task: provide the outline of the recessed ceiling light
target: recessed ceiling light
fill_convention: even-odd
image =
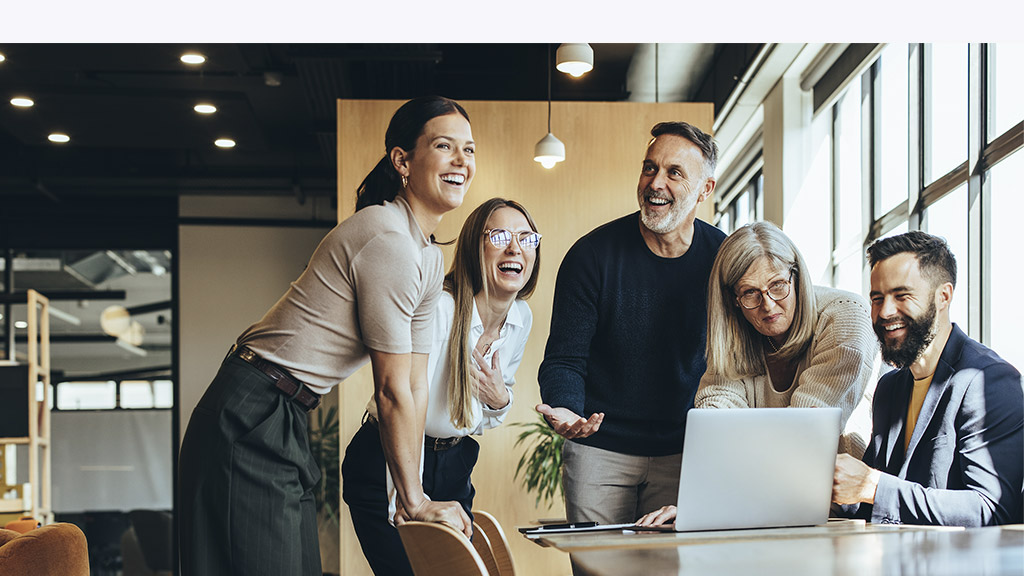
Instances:
[[[0,53],[0,62],[2,62],[6,60],[6,58],[4,54]]]
[[[194,106],[194,110],[198,113],[205,114],[210,114],[214,113],[218,110],[214,105],[205,103],[201,103]]]
[[[196,65],[204,63],[206,60],[205,56],[197,53],[186,53],[181,56],[181,61],[187,64]]]
[[[235,141],[229,138],[220,138],[215,141],[215,145],[222,148],[232,148],[236,145]]]
[[[48,135],[48,140],[55,143],[66,143],[70,141],[70,137],[66,134],[62,133],[52,133]]]
[[[32,99],[25,97],[15,97],[10,100],[11,104],[18,107],[31,107],[34,105],[34,101]]]
[[[15,324],[15,328],[22,329],[24,329],[28,327],[28,323],[24,321],[16,321]]]

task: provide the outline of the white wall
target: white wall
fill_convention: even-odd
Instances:
[[[192,411],[212,379],[229,348],[242,331],[260,318],[287,290],[290,282],[300,275],[321,238],[329,231],[325,228],[263,227],[184,225],[179,228],[179,248],[180,394],[177,405],[183,435]]]

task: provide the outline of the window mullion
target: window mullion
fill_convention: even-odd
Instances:
[[[931,152],[926,143],[926,131],[931,129],[930,123],[932,113],[931,92],[925,78],[931,71],[931,59],[930,48],[922,44],[912,46],[909,61],[908,79],[909,85],[908,116],[911,120],[908,124],[908,199],[910,210],[908,221],[908,230],[925,230],[927,216],[920,202],[924,185],[925,175],[930,164]]]
[[[990,290],[986,279],[990,278],[987,247],[990,234],[986,224],[991,222],[991,215],[985,213],[991,202],[983,194],[983,166],[981,159],[985,144],[984,114],[986,107],[984,85],[984,59],[981,52],[982,43],[970,43],[968,51],[968,199],[968,285],[972,288],[969,292],[968,319],[969,335],[984,343],[991,343],[991,327],[985,316],[992,314],[989,305]]]

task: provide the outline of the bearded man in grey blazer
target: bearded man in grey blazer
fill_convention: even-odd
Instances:
[[[884,360],[897,368],[880,379],[873,398],[873,433],[862,462],[843,454],[837,458],[832,501],[843,505],[844,513],[876,523],[964,526],[1022,523],[1024,487],[1024,389],[1019,372],[989,348],[972,339],[950,321],[949,311],[956,282],[956,260],[943,239],[918,231],[878,240],[867,250],[871,269],[871,315]]]

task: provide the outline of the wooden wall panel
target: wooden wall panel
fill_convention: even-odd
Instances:
[[[555,277],[563,255],[578,238],[604,222],[637,210],[636,186],[651,126],[660,121],[685,120],[710,133],[713,122],[713,105],[702,103],[624,103],[554,102],[552,108],[552,132],[566,144],[567,160],[548,171],[532,160],[534,144],[546,134],[547,102],[461,101],[470,116],[476,147],[477,172],[463,206],[447,215],[435,235],[442,240],[455,238],[469,212],[487,198],[499,196],[520,201],[531,213],[543,235],[539,287],[529,302],[534,315],[534,327],[517,376],[515,403],[505,425],[487,432],[480,440],[482,451],[473,478],[477,492],[476,507],[492,512],[508,533],[520,574],[561,575],[571,572],[566,554],[537,547],[514,533],[514,526],[526,524],[538,518],[565,515],[561,503],[552,509],[535,507],[534,498],[512,480],[521,450],[512,448],[519,430],[508,423],[533,421],[540,396],[536,378],[547,337]],[[388,121],[402,101],[338,101],[338,146],[339,220],[353,213],[357,185],[384,153],[383,140]],[[344,445],[357,429],[373,384],[368,366],[342,384],[340,392],[342,441]],[[345,512],[341,535],[342,573],[348,576],[370,574]],[[700,207],[699,216],[707,221],[713,210],[708,201]],[[452,248],[445,246],[446,264],[451,262]]]

